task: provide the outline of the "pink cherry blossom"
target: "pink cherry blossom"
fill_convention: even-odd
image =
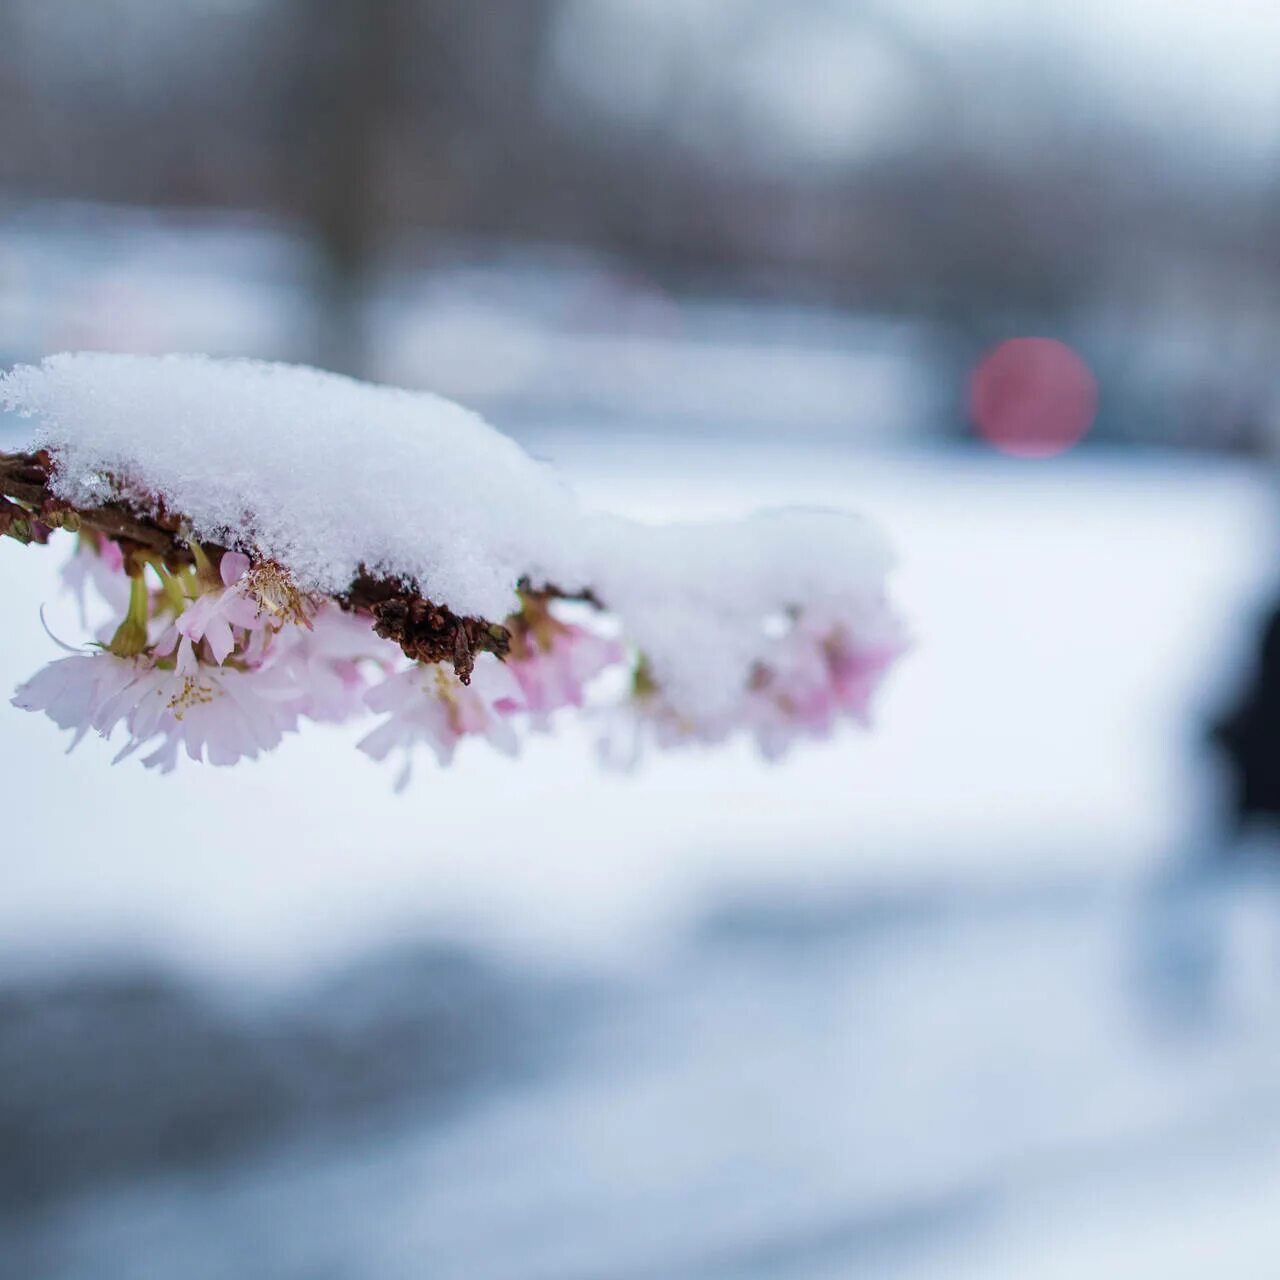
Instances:
[[[779,644],[768,665],[759,668],[743,707],[744,724],[767,759],[783,755],[794,741],[801,737],[827,738],[842,718],[864,726],[869,725],[871,701],[885,673],[908,646],[899,620],[886,609],[878,609],[852,621],[834,620],[821,616],[799,618]]]
[[[615,715],[600,743],[601,756],[607,765],[629,769],[638,761],[647,742],[661,748],[716,745],[742,733],[751,738],[765,759],[780,759],[799,739],[828,737],[843,719],[867,726],[872,699],[885,673],[909,646],[898,618],[879,602],[870,602],[849,618],[823,611],[794,618],[788,630],[774,641],[767,661],[759,663],[737,707],[713,717],[688,717],[670,703],[660,687],[643,687],[631,700],[631,721]]]
[[[274,618],[246,588],[245,578],[250,568],[249,558],[241,553],[228,552],[223,555],[219,570],[223,586],[206,591],[189,604],[175,623],[177,633],[195,645],[205,641],[217,665],[221,665],[237,646],[236,627],[246,632],[265,632],[277,625]]]
[[[521,688],[501,661],[485,653],[477,659],[469,685],[463,685],[453,670],[441,664],[417,664],[391,675],[367,693],[365,700],[369,708],[388,717],[356,745],[379,762],[395,751],[404,752],[405,762],[395,787],[402,791],[410,779],[413,749],[420,743],[430,747],[441,764],[449,764],[463,736],[482,736],[504,754],[515,755],[519,744],[507,707],[519,704]]]
[[[19,688],[12,702],[24,710],[43,711],[61,728],[74,730],[73,749],[91,728],[108,740],[122,723],[130,735],[117,761],[150,744],[156,749],[143,762],[167,771],[174,766],[179,745],[194,760],[206,759],[214,765],[232,764],[278,745],[283,733],[296,727],[297,714],[279,699],[268,696],[269,674],[201,663],[190,641],[183,639],[172,660],[159,662],[151,655],[123,659],[105,651],[56,660]]]
[[[73,730],[74,736],[68,750],[73,750],[92,727],[107,737],[117,720],[111,720],[105,732],[101,727],[103,707],[114,703],[122,692],[139,678],[141,660],[120,658],[106,652],[78,654],[51,662],[17,688],[11,702],[14,706],[30,711],[43,711],[59,728]]]
[[[535,726],[545,727],[552,712],[567,706],[582,707],[585,697],[585,686],[606,668],[623,660],[626,650],[620,643],[602,637],[584,627],[571,624],[557,624],[545,642],[528,645],[526,654],[508,659],[506,665],[519,687],[519,699],[501,702],[498,709],[509,712],[520,710],[531,712]]]
[[[178,648],[174,668],[153,666],[126,692],[135,699],[126,717],[131,740],[117,760],[151,744],[154,749],[142,762],[168,773],[175,765],[179,745],[193,761],[207,760],[212,765],[231,765],[277,747],[285,733],[297,729],[297,714],[272,688],[276,677],[269,669],[245,670],[200,662],[190,641],[184,639]]]
[[[310,628],[286,627],[273,641],[270,668],[276,678],[277,696],[291,704],[301,715],[318,722],[339,723],[350,719],[366,710],[365,697],[372,675],[380,671],[385,675],[394,668],[401,656],[398,647],[374,634],[371,618],[325,602],[316,609]]]
[[[95,540],[92,536],[82,534],[78,538],[77,550],[60,570],[65,588],[75,597],[82,626],[88,626],[88,596],[90,588],[109,606],[114,614],[121,614],[127,606],[129,595],[129,581],[124,571],[123,556],[118,544],[108,539]]]

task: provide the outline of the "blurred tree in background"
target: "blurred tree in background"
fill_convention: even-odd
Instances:
[[[755,0],[638,7],[607,0],[494,0],[479,6],[440,0],[196,0],[178,7],[151,0],[10,0],[0,10],[0,178],[8,194],[259,213],[305,230],[314,250],[317,321],[313,359],[356,372],[369,365],[362,311],[370,277],[410,246],[466,240],[576,246],[629,264],[666,288],[794,299],[929,322],[951,385],[989,341],[1012,332],[1048,332],[1074,343],[1106,378],[1102,432],[1258,448],[1271,428],[1277,306],[1269,286],[1280,247],[1272,164],[1264,143],[1243,160],[1216,154],[1188,116],[1156,129],[1044,32],[1020,28],[969,40],[895,0],[802,0],[785,8]]]

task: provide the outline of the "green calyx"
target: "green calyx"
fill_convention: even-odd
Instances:
[[[140,572],[130,579],[130,600],[125,619],[117,629],[107,649],[116,656],[123,658],[135,657],[145,653],[148,647],[147,628],[149,616],[149,598],[144,575]]]
[[[187,605],[187,593],[184,589],[183,582],[161,562],[152,561],[153,566],[158,574],[167,604],[177,618],[181,615]]]
[[[637,659],[632,678],[632,697],[639,701],[644,701],[654,696],[658,691],[659,687],[653,676],[652,670],[647,658],[642,654]]]

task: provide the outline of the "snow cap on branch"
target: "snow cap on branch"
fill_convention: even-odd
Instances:
[[[82,353],[58,355],[0,377],[0,405],[36,419],[32,445],[49,450],[57,462],[55,491],[78,507],[112,498],[163,499],[168,510],[185,516],[196,538],[256,552],[289,568],[301,589],[336,595],[346,590],[360,571],[417,584],[424,594],[459,614],[501,618],[513,607],[515,581],[549,557],[560,564],[570,496],[550,471],[470,411],[441,397],[368,384],[309,368],[190,355],[157,357]]]
[[[208,357],[63,354],[0,376],[0,405],[34,420],[31,447],[50,463],[46,490],[84,516],[110,502],[167,523],[178,542],[221,548],[221,573],[190,573],[134,599],[141,618],[173,610],[175,632],[217,668],[231,655],[242,668],[288,670],[298,691],[321,667],[333,689],[311,718],[327,718],[360,701],[361,671],[386,661],[358,656],[368,626],[429,666],[453,662],[449,679],[391,675],[386,694],[370,694],[372,709],[399,715],[370,745],[413,740],[439,708],[418,706],[419,688],[450,693],[441,723],[458,736],[461,712],[475,700],[453,689],[454,676],[466,685],[476,653],[487,649],[486,670],[507,657],[519,699],[498,700],[496,716],[526,714],[536,720],[558,705],[581,706],[584,683],[609,664],[633,663],[629,699],[664,741],[712,742],[744,730],[771,750],[797,733],[825,734],[834,715],[859,719],[878,676],[904,646],[901,629],[885,602],[889,550],[871,525],[845,514],[800,510],[770,512],[732,523],[653,526],[585,509],[553,473],[473,413],[438,396],[370,385],[313,369]],[[549,603],[574,596],[615,618],[607,635],[597,637],[551,615]],[[360,609],[355,657],[332,658],[322,647],[339,632],[333,600]],[[325,633],[309,641],[295,632],[320,610],[327,611]],[[296,593],[292,619],[271,603],[277,582]],[[358,581],[382,592],[362,602],[351,597]],[[112,568],[85,561],[111,587]],[[413,692],[390,706],[391,688]]]

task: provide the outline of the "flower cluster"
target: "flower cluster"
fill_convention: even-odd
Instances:
[[[691,717],[673,705],[643,659],[634,670],[628,716],[614,717],[602,747],[607,762],[629,768],[642,755],[647,741],[665,750],[685,746],[718,746],[738,736],[748,737],[767,760],[781,759],[801,739],[826,739],[845,721],[869,728],[874,697],[887,671],[909,649],[909,640],[898,619],[882,601],[858,610],[858,626],[837,613],[817,611],[792,617],[770,646],[770,660],[756,664],[741,698],[733,708],[718,715]]]
[[[467,653],[465,661],[422,660],[423,634],[405,632],[406,620],[438,629],[445,614],[431,607],[397,610],[302,592],[279,563],[186,540],[188,564],[82,528],[77,549],[62,573],[83,615],[105,606],[123,620],[99,633],[96,643],[52,663],[17,689],[14,705],[42,713],[73,734],[72,749],[91,731],[106,739],[124,735],[117,759],[137,754],[144,765],[169,772],[183,751],[192,760],[227,766],[271,750],[305,721],[340,723],[371,715],[381,719],[356,745],[374,760],[400,757],[397,790],[408,783],[415,753],[422,747],[448,765],[464,737],[482,738],[503,753],[515,754],[524,731],[546,731],[563,708],[588,708],[598,679],[612,672],[622,696],[601,745],[606,762],[631,764],[647,740],[661,746],[719,743],[738,735],[750,737],[767,758],[777,758],[801,737],[827,737],[842,720],[866,723],[874,689],[906,644],[898,623],[880,600],[852,610],[796,611],[777,621],[765,661],[758,662],[731,713],[693,716],[673,704],[644,656],[603,631],[594,602],[567,602],[553,590],[519,589],[513,611],[499,627],[484,626],[476,634],[503,636],[502,650]]]
[[[126,740],[116,759],[139,753],[145,766],[173,770],[181,749],[193,760],[226,766],[272,749],[306,720],[338,724],[372,712],[385,717],[357,746],[378,761],[397,751],[405,757],[398,786],[407,784],[414,748],[425,745],[442,764],[450,762],[461,739],[478,735],[509,755],[517,751],[519,724],[545,730],[555,710],[585,705],[587,684],[606,667],[625,661],[625,649],[580,625],[557,620],[546,600],[530,595],[512,622],[513,647],[505,661],[482,653],[464,681],[448,663],[407,662],[396,645],[375,633],[373,616],[298,591],[282,568],[233,551],[222,552],[215,569],[205,548],[193,542],[194,566],[176,573],[151,556],[128,562],[116,541],[81,532],[77,550],[63,571],[64,582],[75,595],[83,618],[97,601],[125,611],[124,620],[89,649],[55,661],[19,687],[12,702],[21,709],[44,712],[78,744],[90,730],[107,739],[122,729]]]
[[[289,607],[282,609],[277,589],[284,577],[269,564],[254,570],[248,557],[235,551],[222,554],[216,570],[196,543],[196,566],[177,574],[155,559],[128,565],[116,543],[81,534],[80,547],[63,575],[84,608],[89,584],[109,605],[128,600],[124,621],[92,649],[55,661],[18,689],[13,702],[23,709],[45,711],[60,727],[74,730],[73,748],[90,729],[107,739],[123,728],[126,740],[118,759],[141,751],[143,763],[166,772],[175,767],[180,747],[192,759],[227,766],[273,748],[305,718],[330,719],[339,686],[355,707],[364,678],[348,644],[344,646],[341,612],[329,603],[308,601],[295,592]],[[378,662],[375,636],[358,655]]]

